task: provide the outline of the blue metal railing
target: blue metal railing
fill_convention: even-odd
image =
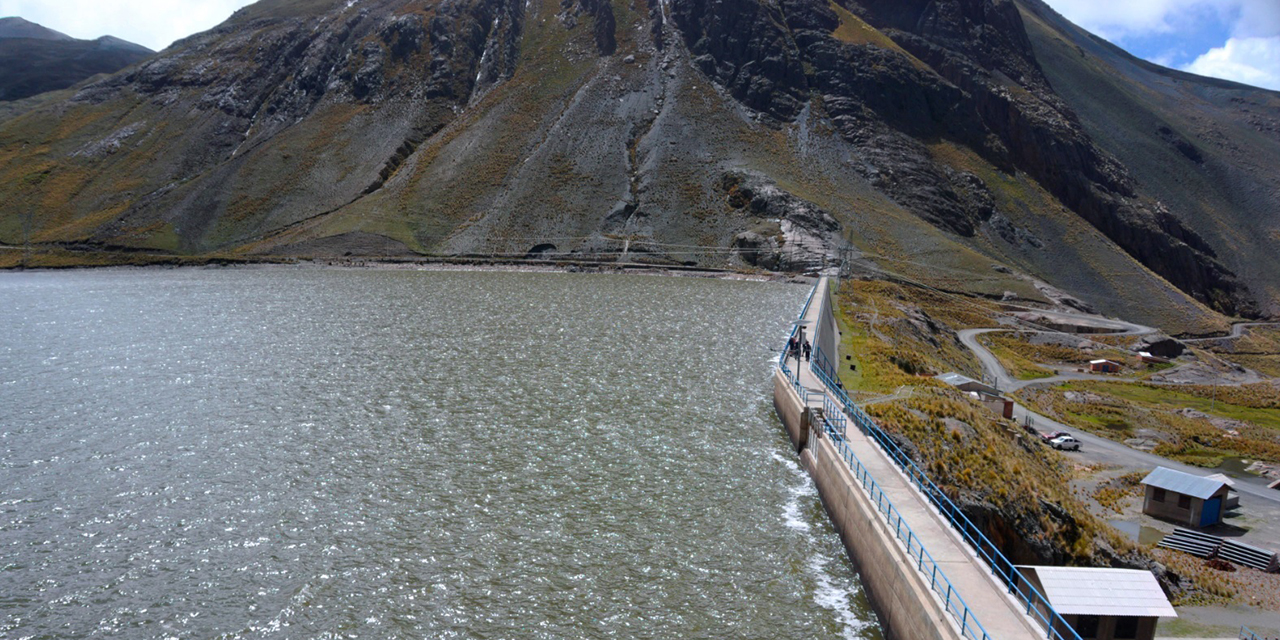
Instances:
[[[1242,626],[1239,633],[1239,640],[1262,640],[1259,636],[1246,626]]]
[[[803,390],[799,380],[799,371],[793,371],[786,363],[787,359],[792,354],[784,347],[778,361],[778,366],[795,390],[803,396]],[[818,283],[811,290],[799,314],[797,322],[789,336],[787,344],[790,344],[791,338],[798,338],[801,327],[800,323],[808,312],[818,288]],[[825,305],[825,296],[823,302]]]
[[[851,401],[841,385],[837,384],[836,370],[818,345],[820,322],[815,325],[813,340],[815,346],[809,368],[826,386],[830,394],[838,400],[840,407],[827,415],[848,415],[862,432],[874,441],[901,469],[918,491],[927,498],[959,533],[991,570],[1021,602],[1026,613],[1033,616],[1047,630],[1049,638],[1057,640],[1081,640],[1079,635],[1056,611],[1044,596],[1028,582],[1020,579],[1019,571],[952,500],[861,408]],[[813,297],[813,292],[805,306],[806,312]],[[824,296],[823,305],[827,304]]]
[[[846,421],[844,415],[828,396],[824,394],[824,411],[821,431],[848,466],[897,539],[905,545],[907,554],[919,572],[927,579],[930,589],[937,593],[944,606],[944,611],[955,619],[963,636],[972,640],[991,640],[990,636],[949,580],[875,480],[845,441]]]

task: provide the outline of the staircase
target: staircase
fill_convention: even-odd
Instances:
[[[1159,547],[1185,552],[1198,557],[1207,558],[1215,556],[1238,564],[1270,572],[1280,572],[1280,555],[1254,546],[1208,534],[1177,527],[1173,533],[1167,536],[1158,543]]]

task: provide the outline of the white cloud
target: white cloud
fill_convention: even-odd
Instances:
[[[1059,12],[1073,22],[1100,35],[1116,36],[1172,32],[1181,18],[1194,13],[1216,13],[1233,24],[1233,35],[1240,37],[1266,37],[1280,34],[1280,2],[1273,0],[1046,0]]]
[[[1234,35],[1238,37],[1263,37],[1280,36],[1280,1],[1274,0],[1243,0],[1240,18],[1235,24]]]
[[[1048,0],[1049,4],[1057,11],[1076,24],[1099,35],[1111,39],[1134,34],[1163,33],[1173,31],[1171,18],[1195,8],[1208,6],[1217,11],[1228,11],[1243,0]]]
[[[1235,81],[1259,87],[1280,91],[1280,36],[1265,38],[1230,38],[1223,47],[1211,49],[1183,69],[1192,73]]]
[[[1046,0],[1058,11],[1070,20],[1095,33],[1120,44],[1128,37],[1149,37],[1155,35],[1200,49],[1185,52],[1196,56],[1193,62],[1183,67],[1185,71],[1280,90],[1280,0]],[[1220,18],[1217,38],[1223,37],[1222,27],[1229,27],[1230,35],[1220,47],[1201,19],[1211,20],[1215,15]],[[1167,65],[1175,59],[1171,50],[1146,53],[1153,62]]]
[[[105,35],[111,35],[158,50],[164,48],[176,40],[213,27],[225,20],[238,8],[251,4],[252,0],[0,0],[0,16],[17,16],[81,39],[92,39]]]

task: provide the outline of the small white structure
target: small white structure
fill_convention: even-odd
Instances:
[[[991,411],[1005,418],[1012,419],[1014,403],[1011,399],[1001,396],[998,390],[994,387],[957,373],[952,372],[936,376],[937,379],[955,388],[968,392],[973,399],[978,401]]]
[[[1072,629],[1084,640],[1153,640],[1158,617],[1178,617],[1155,577],[1147,570],[1035,566],[1019,566],[1020,576],[1019,589],[1025,589],[1024,583],[1034,586]],[[1059,632],[1066,632],[1058,622]],[[1040,611],[1047,618],[1047,611]]]
[[[992,386],[957,373],[952,372],[936,376],[936,378],[946,384],[966,392],[977,392],[992,395],[999,395],[999,390]]]
[[[1146,351],[1140,351],[1138,354],[1142,362],[1150,364],[1166,364],[1172,361],[1168,358],[1154,355]]]

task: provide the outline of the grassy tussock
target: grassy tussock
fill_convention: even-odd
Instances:
[[[1099,485],[1092,494],[1093,499],[1104,508],[1119,514],[1124,512],[1124,501],[1130,498],[1142,495],[1141,481],[1145,476],[1145,472],[1131,472],[1110,480]]]
[[[922,460],[918,461],[938,484],[963,501],[985,502],[994,506],[1008,522],[1021,523],[1017,532],[1025,541],[1039,547],[1061,550],[1069,564],[1090,565],[1093,560],[1097,542],[1105,527],[1072,492],[1068,481],[1072,470],[1062,455],[1033,441],[1010,422],[999,419],[958,392],[946,391],[938,394],[919,395],[901,403],[873,405],[867,409],[888,432],[904,436],[918,447]],[[1044,508],[1043,503],[1053,504],[1070,517],[1063,518]]]
[[[889,392],[903,385],[922,386],[941,386],[931,378],[936,374],[955,371],[974,376],[979,375],[978,366],[970,353],[955,338],[954,329],[973,326],[987,326],[994,322],[995,305],[984,300],[962,298],[880,281],[848,281],[841,284],[835,299],[842,337],[840,349],[842,359],[836,364],[846,389],[871,393]]]

